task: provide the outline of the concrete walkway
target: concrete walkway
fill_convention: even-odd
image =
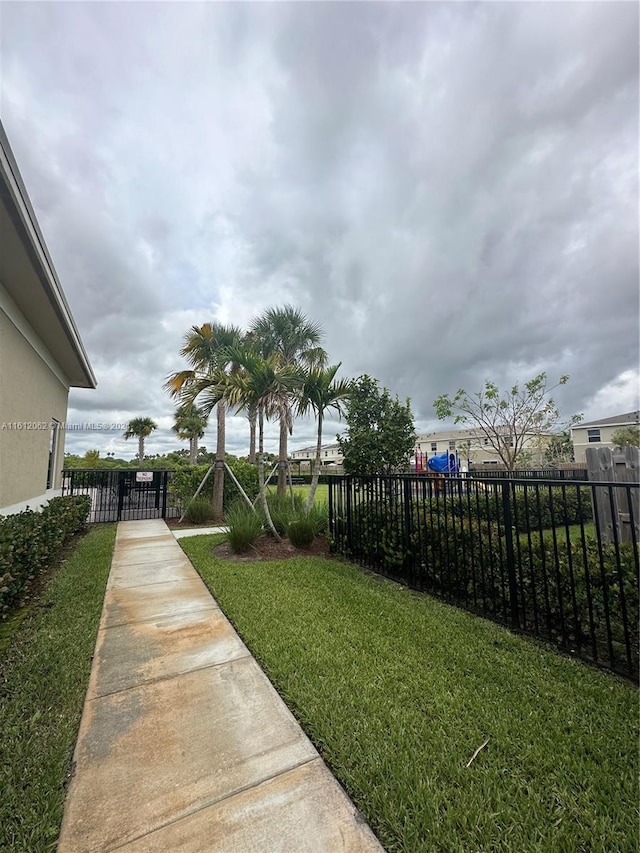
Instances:
[[[339,851],[380,852],[382,848],[220,610],[163,520],[120,523],[75,754],[75,771],[68,793],[59,845],[60,853],[119,850],[242,853],[331,853]]]

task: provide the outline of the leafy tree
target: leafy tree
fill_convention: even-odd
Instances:
[[[300,390],[297,408],[298,413],[304,415],[311,409],[316,413],[318,427],[316,453],[311,483],[306,506],[308,512],[313,505],[318,483],[321,466],[321,450],[324,414],[327,409],[334,408],[340,416],[342,412],[341,404],[348,400],[351,392],[351,382],[346,380],[334,381],[337,372],[341,365],[337,364],[326,368],[320,366],[311,368],[305,373],[303,385]]]
[[[216,407],[217,425],[216,459],[214,472],[213,515],[217,522],[223,518],[226,408],[225,400],[221,391],[225,374],[238,369],[228,354],[230,348],[237,347],[242,338],[242,332],[238,327],[215,323],[206,323],[200,327],[194,326],[185,337],[185,342],[180,354],[185,357],[191,365],[191,369],[177,372],[170,376],[164,386],[174,397],[179,397],[185,402],[195,403],[196,399],[200,398],[200,409],[207,417]]]
[[[542,372],[521,386],[516,384],[503,393],[493,382],[488,381],[480,392],[471,395],[461,388],[451,399],[446,393],[435,400],[433,405],[439,418],[444,420],[454,416],[454,423],[467,425],[478,430],[509,471],[513,471],[519,463],[528,440],[532,436],[551,432],[559,423],[560,413],[550,394],[557,388],[567,383],[569,376],[562,375],[557,384],[549,387],[546,373]],[[576,424],[582,416],[574,416],[569,423]]]
[[[268,309],[252,323],[249,335],[249,344],[265,358],[275,354],[279,359],[280,367],[311,367],[322,366],[326,363],[327,355],[320,345],[322,334],[320,326],[308,320],[302,312],[290,305],[279,308]],[[280,429],[278,483],[277,490],[278,494],[284,494],[286,487],[286,471],[288,436],[292,431],[291,400],[283,397],[280,403],[281,409],[279,413]]]
[[[635,425],[629,425],[618,428],[613,434],[612,439],[613,446],[622,447],[630,446],[635,447],[640,446],[640,427]]]
[[[94,468],[99,467],[100,461],[100,453],[98,449],[90,449],[85,452],[83,459],[83,466],[86,468]]]
[[[336,436],[343,455],[345,473],[362,475],[375,474],[385,474],[408,469],[410,458],[415,446],[416,436],[409,398],[404,405],[396,398],[392,398],[387,388],[380,391],[377,379],[364,375],[353,382],[346,408],[346,436]]]
[[[560,433],[554,434],[548,442],[544,450],[543,462],[547,466],[554,468],[560,464],[574,461],[574,449],[570,431],[565,430]]]
[[[145,444],[145,439],[157,428],[157,424],[149,417],[137,417],[130,421],[124,435],[125,441],[136,436],[138,439],[138,462],[141,467],[143,464],[145,452],[144,450]]]
[[[207,425],[208,417],[192,402],[187,402],[179,406],[175,414],[175,421],[173,429],[181,440],[188,440],[190,444],[189,455],[190,464],[196,464],[198,456],[198,440],[203,437],[205,429]]]

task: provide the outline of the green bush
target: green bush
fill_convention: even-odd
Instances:
[[[243,553],[249,550],[261,533],[263,524],[261,515],[251,510],[245,502],[236,501],[227,512],[226,519],[229,529],[228,537],[232,550],[236,553]]]
[[[328,506],[326,502],[320,502],[314,504],[306,514],[306,517],[312,522],[315,536],[325,534],[328,528]]]
[[[185,517],[190,523],[197,524],[203,524],[210,520],[212,516],[212,503],[210,498],[200,495],[189,503],[185,512]]]
[[[305,500],[303,495],[294,492],[294,499],[292,505],[291,495],[287,493],[283,495],[279,495],[275,493],[267,493],[267,503],[273,524],[277,531],[281,536],[285,536],[291,522],[304,515]]]
[[[30,510],[0,518],[0,619],[5,619],[11,609],[18,605],[27,592],[29,584],[36,576],[51,565],[59,555],[60,549],[71,537],[83,531],[91,508],[91,500],[87,495],[54,498],[39,512]]]
[[[313,519],[309,517],[300,517],[290,522],[287,530],[287,534],[290,541],[295,547],[302,548],[309,548],[315,537],[315,525]]]
[[[185,465],[172,472],[169,487],[172,504],[182,513],[188,502],[195,493],[210,467],[206,465]],[[243,460],[236,460],[230,459],[227,463],[251,500],[255,500],[258,494],[258,480],[257,467]],[[239,497],[238,489],[227,472],[225,470],[224,485],[224,508],[230,507]],[[199,495],[207,498],[211,505],[213,499],[214,471],[212,471]]]

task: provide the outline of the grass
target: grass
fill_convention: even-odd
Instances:
[[[239,564],[215,559],[211,553],[212,537],[197,537],[180,541],[215,596],[298,719],[389,851],[608,851],[636,851],[638,834],[638,694],[632,685],[558,655],[546,647],[514,635],[496,625],[366,573],[353,565],[317,558]],[[488,737],[490,742],[467,768],[473,753]]]
[[[0,659],[0,741],[2,756],[0,768],[0,850],[10,850],[14,853],[36,853],[54,850],[62,819],[65,792],[63,784],[70,770],[90,668],[115,536],[114,526],[95,526],[77,543],[77,547],[52,575],[28,611],[20,613],[21,623],[15,626]]]
[[[328,504],[328,485],[320,483],[317,487],[316,493],[314,499],[314,504],[321,503]],[[294,495],[302,495],[304,499],[308,496],[310,485],[294,485],[293,488]],[[268,493],[275,493],[276,489],[275,486],[270,486],[266,488]],[[287,488],[287,494],[289,494],[288,486]]]

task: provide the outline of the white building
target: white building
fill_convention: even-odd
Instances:
[[[339,444],[334,444],[322,445],[321,450],[321,466],[326,467],[341,466],[343,463],[343,456]],[[301,471],[307,467],[310,468],[312,462],[316,457],[316,452],[317,446],[314,445],[309,447],[301,448],[290,453],[290,460],[300,464]]]

